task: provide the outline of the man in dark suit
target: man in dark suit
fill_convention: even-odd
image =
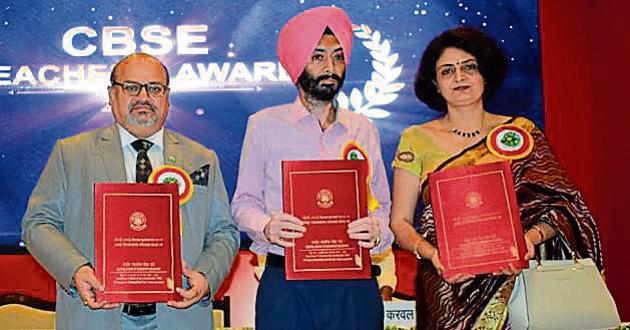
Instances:
[[[231,216],[225,188],[216,154],[198,143],[164,128],[169,108],[169,78],[167,68],[153,56],[137,52],[121,60],[112,70],[109,98],[115,123],[110,126],[83,133],[58,141],[31,197],[23,221],[23,238],[27,248],[39,263],[54,277],[58,284],[56,324],[59,329],[214,329],[210,300],[227,274],[239,246],[239,235]],[[96,303],[95,291],[103,288],[97,280],[94,271],[94,214],[93,183],[98,182],[141,182],[146,180],[146,172],[161,165],[181,165],[186,164],[185,170],[192,173],[195,194],[181,209],[184,288],[177,289],[183,300],[154,304],[128,304]]]

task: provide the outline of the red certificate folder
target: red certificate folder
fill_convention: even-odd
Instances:
[[[497,271],[511,263],[516,269],[528,267],[523,258],[526,253],[524,234],[520,220],[511,169],[506,161],[487,164],[455,168],[429,174],[429,181],[437,238],[439,255],[445,270],[445,278],[457,274],[479,274]]]
[[[182,300],[174,289],[182,285],[181,271],[179,201],[177,185],[167,184],[95,183],[94,188],[95,222],[95,264],[96,278],[106,287],[103,292],[97,291],[96,297],[97,301],[120,302],[164,302],[170,300]]]
[[[367,204],[366,185],[368,164],[362,160],[320,160],[316,161],[283,161],[283,212],[291,214],[303,220],[306,228],[306,233],[302,238],[294,240],[295,247],[285,248],[285,261],[286,279],[291,280],[348,279],[370,278],[371,274],[371,261],[368,249],[360,247],[357,240],[349,238],[347,232],[348,222],[367,216]]]

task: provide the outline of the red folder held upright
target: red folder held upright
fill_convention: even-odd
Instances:
[[[362,160],[321,160],[316,161],[283,161],[283,211],[304,220],[306,232],[302,238],[294,240],[296,246],[285,249],[285,267],[287,280],[339,279],[350,279],[369,278],[371,274],[371,261],[368,249],[360,247],[357,240],[349,238],[347,232],[348,222],[367,216],[367,163]]]
[[[94,187],[95,227],[95,270],[97,279],[104,285],[105,290],[96,294],[97,301],[120,302],[164,302],[170,300],[181,300],[181,296],[174,289],[182,286],[181,267],[179,203],[178,188],[175,184],[96,183]]]
[[[429,174],[430,191],[435,223],[439,255],[445,270],[445,278],[457,274],[477,274],[495,272],[512,264],[516,269],[528,267],[523,257],[527,253],[514,187],[511,169],[507,161],[455,168]]]

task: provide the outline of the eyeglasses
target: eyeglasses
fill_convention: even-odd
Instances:
[[[145,88],[148,94],[153,97],[159,97],[163,96],[166,90],[168,90],[168,86],[156,82],[152,82],[144,84],[138,82],[130,81],[126,81],[122,83],[114,81],[111,86],[121,86],[123,91],[125,95],[132,96],[138,96],[141,92],[143,87]]]

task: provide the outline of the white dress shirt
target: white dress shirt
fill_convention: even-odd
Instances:
[[[138,139],[126,130],[125,128],[118,124],[117,123],[123,153],[127,183],[135,183],[136,171],[136,161],[138,152],[133,147],[131,143]],[[147,153],[151,163],[152,169],[154,169],[164,164],[164,159],[163,155],[164,151],[164,147],[163,138],[164,128],[161,129],[149,137],[145,139],[153,143],[152,147],[148,151]]]

